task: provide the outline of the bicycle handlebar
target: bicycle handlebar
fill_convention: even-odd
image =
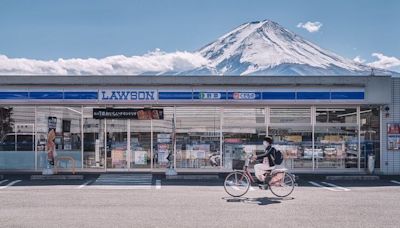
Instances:
[[[255,155],[251,154],[247,154],[249,155],[246,155],[245,162],[245,166],[248,166],[250,164],[251,158]]]

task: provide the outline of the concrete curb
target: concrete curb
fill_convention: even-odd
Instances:
[[[83,175],[33,175],[29,178],[32,180],[80,180],[84,179]]]
[[[326,180],[378,180],[381,178],[378,176],[326,176]]]

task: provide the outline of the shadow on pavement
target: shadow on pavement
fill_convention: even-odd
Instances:
[[[226,201],[228,203],[239,203],[254,204],[262,206],[273,204],[277,204],[283,202],[281,201],[293,200],[296,198],[292,197],[281,198],[277,197],[261,197],[257,198],[239,197],[222,197],[222,199]]]

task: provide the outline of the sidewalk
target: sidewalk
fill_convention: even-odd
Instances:
[[[132,169],[126,170],[106,169],[80,169],[76,170],[76,175],[83,175],[85,180],[88,177],[95,177],[104,173],[112,173],[116,174],[121,173],[148,173],[159,178],[181,180],[202,180],[223,179],[233,170],[229,169],[221,169],[217,168],[211,169],[196,169],[180,168],[176,169],[177,175],[167,177],[165,168],[156,168],[154,169]],[[370,180],[382,178],[386,179],[394,175],[383,175],[377,172],[376,174],[371,175],[362,169],[361,171],[355,170],[323,170],[291,170],[290,172],[300,178],[305,177],[309,177],[325,179],[331,178],[337,180]],[[4,170],[0,172],[0,179],[10,176],[23,176],[42,175],[42,170]],[[58,175],[71,175],[72,173],[68,170],[60,170]]]

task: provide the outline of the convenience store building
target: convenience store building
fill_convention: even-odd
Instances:
[[[77,170],[94,172],[131,171],[163,171],[168,165],[168,157],[178,172],[223,172],[231,170],[233,163],[243,158],[245,153],[255,153],[263,151],[262,138],[266,135],[272,135],[276,147],[285,154],[285,165],[294,172],[327,173],[365,173],[367,169],[367,155],[375,154],[375,172],[382,174],[400,174],[400,79],[387,76],[257,76],[253,77],[187,76],[0,76],[0,171],[40,171],[47,166],[49,130],[53,129],[56,158],[70,158],[59,162],[60,167],[71,168],[71,158],[75,163]]]

